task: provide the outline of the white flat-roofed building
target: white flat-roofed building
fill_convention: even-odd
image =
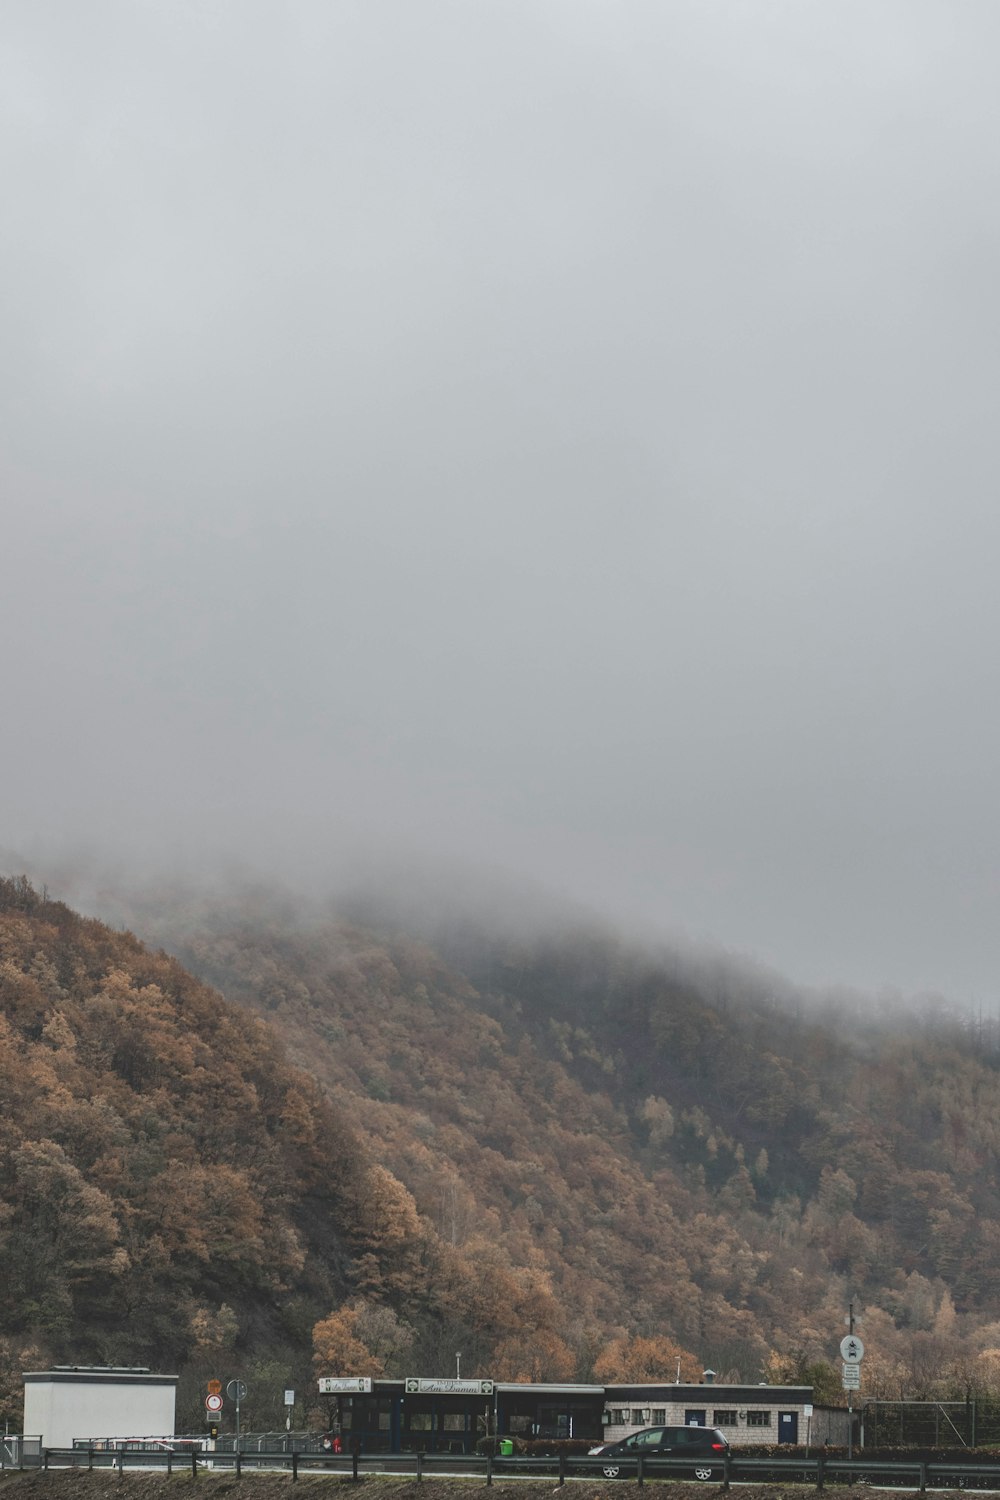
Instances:
[[[41,1437],[43,1447],[54,1448],[70,1447],[77,1440],[97,1439],[111,1435],[170,1436],[174,1434],[177,1375],[155,1375],[146,1367],[59,1366],[47,1371],[24,1373],[24,1434]]]
[[[733,1447],[746,1447],[764,1444],[806,1444],[812,1439],[811,1422],[814,1413],[812,1387],[715,1383],[714,1371],[705,1371],[705,1379],[700,1383],[620,1382],[606,1385],[603,1424],[605,1441],[617,1441],[642,1428],[661,1425],[714,1427],[722,1431]]]

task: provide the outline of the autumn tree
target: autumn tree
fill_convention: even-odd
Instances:
[[[387,1307],[360,1300],[336,1310],[315,1325],[313,1332],[313,1364],[318,1375],[329,1374],[362,1375],[376,1377],[403,1374],[403,1363],[413,1345],[413,1329]]]
[[[630,1381],[677,1381],[696,1382],[701,1379],[702,1368],[697,1358],[670,1338],[663,1336],[651,1337],[622,1335],[609,1342],[597,1357],[594,1364],[594,1373],[597,1379],[607,1382]]]

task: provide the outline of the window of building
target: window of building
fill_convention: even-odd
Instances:
[[[652,1424],[657,1425],[665,1424],[666,1420],[666,1408],[653,1408],[651,1412],[651,1420]]]
[[[629,1418],[628,1410],[617,1408],[613,1408],[609,1410],[609,1417],[610,1425],[627,1425]]]
[[[466,1418],[464,1412],[444,1412],[441,1423],[443,1431],[464,1431],[466,1428]]]
[[[716,1409],[713,1414],[713,1422],[716,1427],[736,1427],[738,1424],[737,1414],[736,1410],[730,1409]]]
[[[771,1425],[771,1412],[767,1410],[748,1410],[747,1415],[747,1425],[750,1427],[767,1427]]]

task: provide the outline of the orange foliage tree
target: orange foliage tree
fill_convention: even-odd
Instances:
[[[683,1381],[694,1382],[700,1380],[702,1373],[700,1362],[688,1351],[668,1337],[626,1336],[617,1337],[601,1351],[594,1363],[594,1374],[601,1381],[672,1381],[678,1378]]]
[[[413,1344],[413,1330],[389,1308],[361,1300],[339,1308],[315,1325],[313,1331],[314,1365],[317,1375],[332,1374],[379,1376],[398,1374]]]

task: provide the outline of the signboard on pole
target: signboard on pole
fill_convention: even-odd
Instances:
[[[847,1390],[859,1390],[861,1386],[861,1372],[859,1363],[849,1363],[845,1362],[842,1366],[842,1389]]]

